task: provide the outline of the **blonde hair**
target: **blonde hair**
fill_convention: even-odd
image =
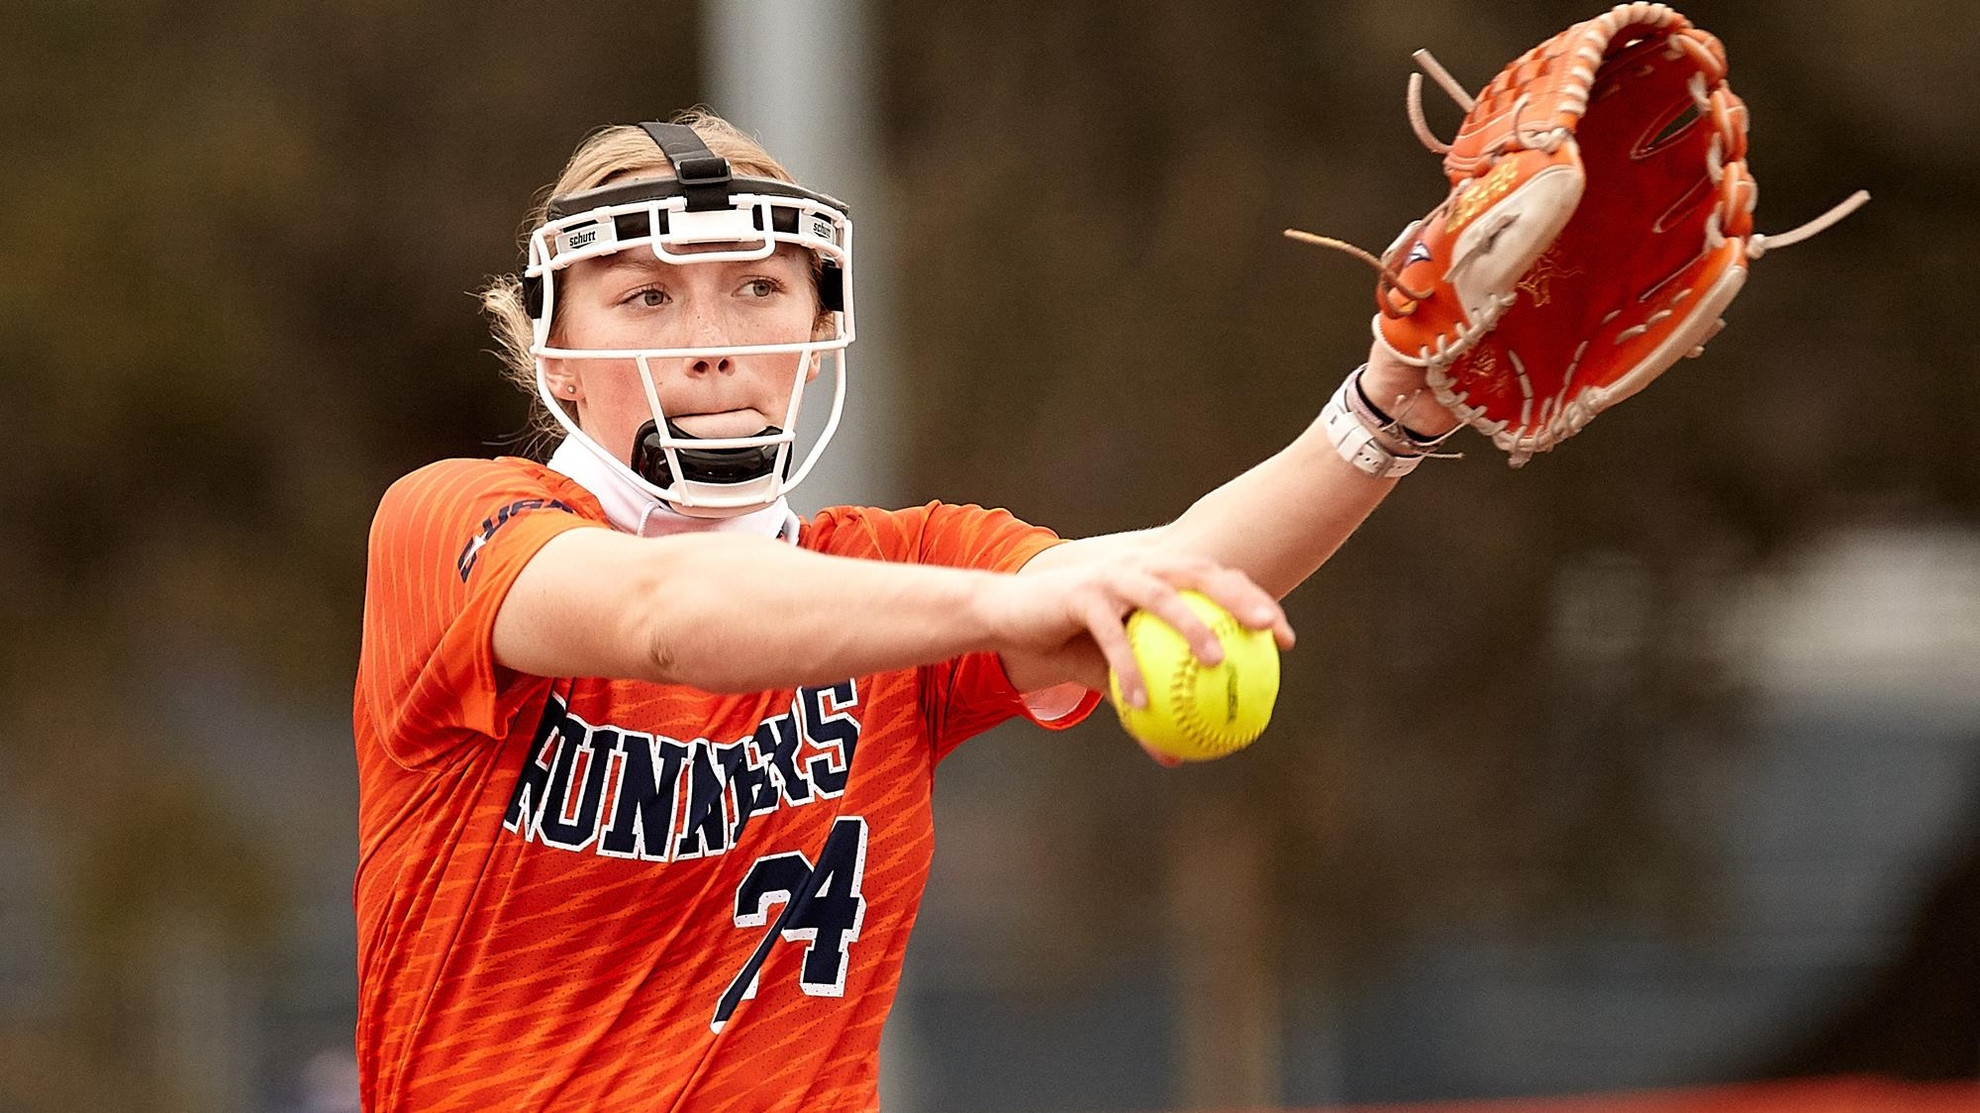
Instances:
[[[673,177],[672,166],[644,128],[633,125],[609,125],[592,133],[579,145],[556,180],[539,192],[525,223],[519,244],[526,245],[529,233],[544,222],[551,198],[604,186],[623,177]],[[532,446],[546,445],[562,434],[562,427],[544,405],[537,390],[535,358],[529,353],[534,337],[518,274],[504,274],[492,278],[477,294],[499,350],[504,376],[532,399],[531,417],[523,439]],[[759,142],[703,105],[674,114],[670,122],[691,126],[713,153],[729,160],[732,173],[796,183],[795,178]],[[576,420],[575,406],[559,401],[571,419]]]

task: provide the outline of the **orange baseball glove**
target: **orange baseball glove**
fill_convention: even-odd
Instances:
[[[1752,231],[1757,185],[1747,169],[1747,111],[1725,82],[1727,63],[1721,42],[1663,4],[1629,2],[1560,33],[1505,67],[1473,101],[1422,51],[1417,59],[1468,112],[1454,143],[1440,144],[1422,121],[1419,76],[1410,82],[1409,113],[1420,139],[1443,157],[1451,192],[1427,217],[1409,226],[1379,261],[1375,339],[1408,363],[1423,366],[1437,400],[1494,440],[1515,467],[1578,431],[1599,412],[1643,388],[1681,356],[1699,354],[1768,241]],[[1772,239],[1777,247],[1816,233],[1868,199],[1860,192],[1809,225]],[[1290,235],[1344,248],[1339,242],[1290,231]]]

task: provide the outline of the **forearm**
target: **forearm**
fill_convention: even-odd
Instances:
[[[1198,500],[1185,514],[1155,534],[1156,545],[1204,557],[1242,570],[1266,590],[1282,598],[1324,563],[1394,488],[1398,479],[1373,479],[1340,458],[1317,420],[1286,448]]]
[[[1342,459],[1327,437],[1323,419],[1316,419],[1293,443],[1279,453],[1201,499],[1177,521],[1159,532],[1157,543],[1243,569],[1263,587],[1282,598],[1324,563],[1394,488],[1398,479],[1374,479]],[[1372,346],[1362,380],[1364,391],[1380,410],[1416,433],[1432,437],[1445,435],[1458,421],[1430,397],[1421,371],[1397,360],[1379,345]]]
[[[664,678],[712,691],[754,691],[762,688],[817,683],[927,663],[990,646],[991,633],[975,604],[977,588],[990,573],[828,556],[732,536],[690,537],[674,556],[673,580],[692,585],[693,602],[677,607],[671,601],[659,608],[654,654]]]
[[[975,603],[988,573],[826,556],[759,539],[721,534],[687,535],[654,541],[583,529],[555,539],[524,569],[496,621],[496,658],[507,666],[538,675],[606,675],[682,684],[717,692],[743,692],[824,682],[938,660],[992,645],[991,629]]]

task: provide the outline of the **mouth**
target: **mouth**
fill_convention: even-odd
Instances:
[[[763,431],[768,424],[763,414],[751,406],[734,409],[693,413],[669,414],[673,424],[690,435],[704,439],[752,436]]]

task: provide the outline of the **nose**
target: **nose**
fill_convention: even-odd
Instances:
[[[723,322],[717,319],[717,315],[708,311],[704,308],[694,314],[690,335],[690,344],[708,347],[719,347],[729,342]],[[732,360],[725,356],[716,358],[702,357],[688,361],[688,373],[695,376],[704,376],[712,373],[729,374],[735,370]]]

